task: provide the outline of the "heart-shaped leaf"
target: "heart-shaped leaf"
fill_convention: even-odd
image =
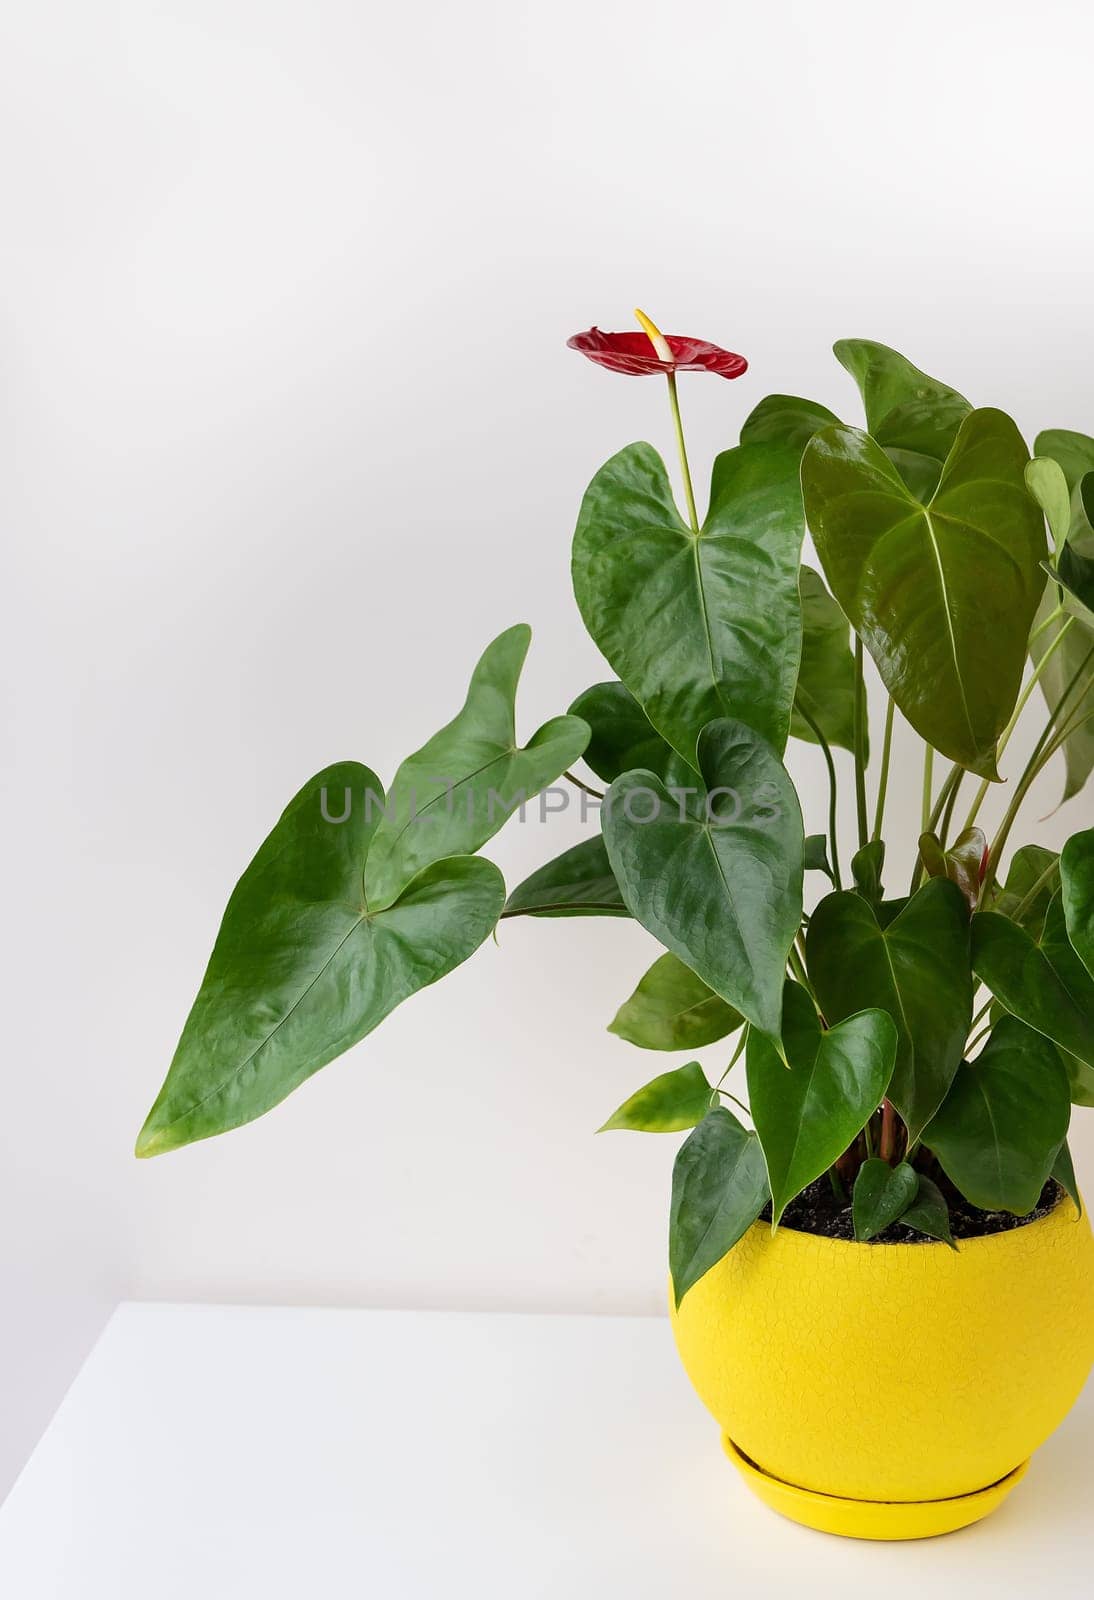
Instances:
[[[859,1133],[886,1094],[896,1055],[897,1031],[892,1018],[884,1011],[868,1009],[825,1032],[808,993],[798,983],[786,982],[781,1039],[787,1061],[785,1065],[771,1040],[753,1029],[747,1038],[746,1061],[750,1107],[766,1163],[776,1226],[788,1202],[834,1163]]]
[[[953,1240],[948,1207],[942,1192],[934,1182],[923,1174],[918,1174],[918,1186],[915,1200],[900,1218],[903,1225],[946,1244],[952,1249],[956,1249]]]
[[[972,921],[972,967],[998,1001],[1009,1012],[1090,1067],[1094,1067],[1094,980],[1073,948],[1067,934],[1060,891],[1051,899],[1039,938],[997,912],[979,912]]]
[[[805,870],[822,871],[834,884],[834,874],[828,859],[828,838],[825,834],[807,835],[804,842],[803,863]]]
[[[659,958],[642,978],[636,990],[617,1013],[608,1031],[641,1048],[661,1050],[695,1050],[722,1039],[741,1026],[744,1017],[716,994],[688,967],[670,952]]]
[[[868,1242],[902,1217],[916,1199],[918,1192],[918,1174],[904,1161],[894,1168],[887,1161],[870,1157],[861,1167],[855,1182],[852,1199],[852,1212],[855,1238],[861,1242]]]
[[[871,340],[847,339],[836,342],[834,353],[859,386],[867,419],[867,430],[884,450],[914,494],[927,499],[933,493],[961,422],[971,409],[967,400],[947,385],[928,376],[893,349]]]
[[[584,498],[574,539],[572,569],[575,596],[590,634],[657,729],[688,763],[695,765],[697,736],[706,722],[729,715],[745,721],[781,751],[787,740],[801,647],[798,569],[804,526],[798,474],[798,451],[774,443],[740,446],[719,456],[714,465],[710,508],[700,534],[690,529],[677,512],[663,461],[648,444],[634,444],[613,457],[594,478]]]
[[[930,832],[920,836],[919,845],[920,859],[929,877],[946,877],[960,889],[972,911],[979,901],[982,868],[985,864],[987,845],[985,836],[979,828],[974,827],[963,831],[949,849],[944,850],[937,836]]]
[[[962,1063],[945,1102],[925,1133],[924,1142],[935,1153],[949,1178],[972,1204],[988,1211],[1005,1210],[1024,1216],[1036,1206],[1067,1133],[1070,1113],[1067,1078],[1057,1052],[1040,1034],[1014,1017],[1004,1017],[995,1027],[982,1053],[971,1063]]]
[[[690,1062],[684,1066],[656,1077],[633,1094],[612,1115],[598,1131],[623,1130],[651,1132],[675,1132],[697,1126],[711,1109],[711,1087],[699,1062]]]
[[[886,850],[884,842],[879,839],[869,842],[857,851],[852,859],[852,875],[856,892],[876,909],[882,904],[884,897],[882,879]]]
[[[958,888],[945,878],[928,881],[885,928],[871,907],[857,892],[830,894],[815,909],[807,936],[807,967],[827,1020],[835,1023],[867,1007],[880,1007],[892,1016],[898,1028],[899,1048],[889,1094],[915,1140],[944,1099],[962,1056],[972,1013],[973,984],[970,970],[968,909]]]
[[[762,443],[775,443],[793,446],[801,451],[812,435],[822,427],[839,420],[832,412],[820,404],[798,397],[773,394],[760,401],[742,425],[740,437],[741,444]]]
[[[1090,975],[1094,978],[1094,828],[1075,834],[1066,844],[1060,858],[1061,884],[1061,902],[1069,941]]]
[[[622,682],[614,681],[595,685],[578,697],[570,708],[570,714],[586,722],[590,730],[589,742],[584,753],[584,761],[603,781],[610,783],[624,772],[637,769],[652,770],[670,786],[687,784],[694,781],[694,771],[655,730],[639,704]]]
[[[609,860],[602,836],[598,835],[572,847],[530,875],[510,895],[503,913],[505,918],[521,915],[552,917],[597,915],[629,916]]]
[[[678,1308],[686,1292],[730,1251],[756,1219],[769,1197],[763,1157],[755,1134],[748,1132],[726,1108],[712,1109],[680,1148],[674,1165],[670,1211],[669,1256],[675,1303]]]
[[[858,430],[830,426],[811,439],[802,461],[802,482],[809,523],[831,590],[870,650],[892,698],[916,730],[935,748],[983,776],[997,778],[994,748],[1015,704],[1021,681],[1031,623],[1046,583],[1039,564],[1046,549],[1043,519],[1024,486],[1025,447],[1014,423],[999,411],[972,411],[962,422],[933,497],[925,504],[914,498],[879,445]]]
[[[804,834],[797,795],[776,753],[751,727],[722,718],[703,729],[697,748],[702,784],[697,794],[670,793],[653,772],[625,773],[613,783],[604,804],[603,829],[610,860],[629,911],[665,946],[756,1027],[777,1035],[780,1023],[782,982],[788,952],[801,920]]]
[[[799,573],[803,632],[801,661],[791,724],[792,735],[806,741],[817,743],[817,727],[829,745],[854,750],[854,705],[856,684],[848,621],[816,572],[804,565]],[[864,751],[868,756],[868,742],[864,742]]]
[[[447,857],[475,851],[502,827],[521,803],[550,784],[581,756],[588,739],[588,726],[575,716],[556,717],[540,728],[523,750],[516,747],[515,694],[532,633],[523,623],[507,630],[488,646],[474,670],[465,704],[455,718],[398,768],[368,854],[364,887],[372,909],[391,904],[410,880],[428,864]]]
[[[163,1086],[137,1141],[137,1155],[154,1155],[244,1124],[273,1107],[309,1076],[368,1034],[405,998],[442,977],[472,954],[495,926],[505,896],[501,876],[491,863],[466,855],[431,864],[416,877],[392,906],[373,912],[362,892],[362,870],[384,796],[375,774],[350,761],[319,772],[294,798],[244,873],[227,906],[210,962]]]

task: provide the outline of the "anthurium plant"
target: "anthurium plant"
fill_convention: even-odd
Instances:
[[[1094,1105],[1094,829],[1075,833],[1061,853],[1014,839],[1023,804],[1036,777],[1059,753],[1069,800],[1094,770],[1094,437],[1056,429],[1037,435],[1033,457],[1005,412],[976,406],[880,343],[844,339],[834,350],[860,391],[865,428],[803,398],[770,394],[746,417],[738,443],[716,457],[701,518],[681,426],[676,374],[699,369],[733,380],[746,370],[744,358],[700,340],[664,335],[640,312],[640,332],[579,334],[569,344],[611,372],[666,377],[684,498],[679,507],[662,457],[647,443],[626,446],[596,473],[581,503],[571,557],[580,614],[614,674],[520,744],[513,709],[530,630],[513,626],[485,649],[459,714],[398,768],[389,786],[355,760],[327,767],[295,795],[237,884],[165,1082],[138,1138],[137,1154],[153,1155],[252,1121],[377,1026],[395,1006],[459,966],[506,917],[635,917],[664,948],[610,1026],[635,1047],[684,1055],[735,1036],[730,1064],[714,1084],[694,1059],[654,1076],[609,1118],[606,1128],[689,1133],[675,1158],[669,1257],[676,1301],[765,1214],[773,1226],[816,1226],[817,1207],[859,1241],[941,1244],[1033,1214],[1076,1185],[1066,1142],[1072,1105]],[[497,868],[477,854],[512,813],[565,775],[598,810],[599,830],[543,867],[508,895]],[[923,741],[922,818],[910,882],[893,889],[886,870],[886,800],[897,716]],[[783,762],[790,739],[820,747],[828,793],[800,800]],[[1008,763],[1014,730],[1040,706],[1040,728],[1025,763]],[[1009,800],[991,837],[979,826],[985,797],[1001,781]],[[869,728],[867,671],[880,676],[884,720]],[[846,871],[838,847],[842,803],[858,843]],[[854,792],[840,795],[834,748],[850,752]],[[808,530],[820,570],[801,561]],[[604,790],[571,771],[582,758]]]

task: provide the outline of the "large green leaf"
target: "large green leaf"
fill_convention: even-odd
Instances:
[[[944,1098],[962,1057],[972,1013],[973,987],[970,968],[968,910],[960,890],[946,878],[926,882],[886,927],[882,927],[873,908],[857,893],[846,891],[829,895],[815,909],[807,935],[807,965],[823,1011],[830,1022],[837,1022],[867,1007],[880,1007],[892,1016],[898,1028],[898,1055],[888,1094],[916,1139]]]
[[[768,1198],[764,1160],[755,1134],[747,1132],[730,1111],[721,1107],[711,1110],[678,1151],[673,1171],[669,1237],[669,1260],[675,1300],[677,1308],[688,1290],[730,1251],[756,1219]]]
[[[803,740],[816,742],[815,724],[830,745],[854,750],[855,671],[848,621],[819,575],[806,565],[800,571],[803,634],[801,663],[791,723],[791,734]]]
[[[691,1128],[701,1122],[711,1108],[711,1087],[699,1062],[690,1062],[683,1067],[658,1075],[628,1098],[597,1131],[624,1130],[651,1132],[673,1132]]]
[[[788,776],[773,749],[751,727],[723,718],[703,729],[698,745],[698,759],[704,787],[691,797],[670,793],[653,772],[625,773],[612,784],[605,802],[603,829],[609,857],[626,904],[634,916],[712,989],[757,1027],[777,1035],[780,1023],[782,982],[786,958],[801,921],[804,839],[799,801]]]
[[[1013,1017],[1004,1017],[996,1026],[984,1050],[972,1063],[963,1063],[943,1105],[924,1135],[925,1142],[936,1154],[949,1178],[971,1203],[987,1211],[1006,1210],[1022,1216],[1033,1209],[1054,1166],[1068,1130],[1070,1107],[1067,1079],[1057,1052],[1040,1034]]]
[[[1090,974],[1094,978],[1094,828],[1076,834],[1067,841],[1060,859],[1062,895],[1061,899],[1069,941]]]
[[[856,1178],[852,1199],[852,1210],[855,1239],[866,1243],[901,1218],[916,1201],[919,1186],[917,1172],[905,1161],[893,1168],[886,1160],[871,1158],[863,1163]]]
[[[718,996],[687,966],[670,952],[659,958],[643,977],[635,991],[619,1010],[609,1028],[610,1032],[639,1047],[660,1050],[688,1050],[701,1048],[723,1038],[740,1027],[743,1021],[742,1015]]]
[[[802,481],[809,524],[832,592],[870,650],[888,690],[913,727],[935,748],[985,777],[996,778],[995,746],[1014,706],[1021,681],[1031,623],[1046,582],[1040,563],[1046,550],[1043,518],[1024,487],[1025,447],[1013,422],[999,411],[972,411],[961,425],[933,498],[925,506],[911,494],[879,445],[858,430],[831,426],[813,437],[802,460]]]
[[[517,748],[514,698],[532,632],[522,623],[504,632],[488,646],[474,670],[465,704],[455,718],[399,766],[371,846],[365,871],[365,892],[374,911],[392,903],[412,877],[434,861],[475,851],[499,830],[521,802],[553,782],[581,755],[588,738],[588,726],[575,716],[556,717],[541,727],[523,749]]]
[[[1040,936],[1035,939],[1027,930],[995,911],[977,913],[972,922],[972,957],[974,970],[1003,1007],[1089,1067],[1094,1067],[1094,981],[1068,939],[1061,896],[1058,890],[1049,904]]]
[[[270,1109],[313,1073],[365,1036],[405,998],[453,970],[483,942],[497,921],[505,895],[500,873],[488,862],[467,855],[434,863],[422,871],[391,907],[372,912],[362,892],[362,870],[379,813],[366,799],[383,800],[383,791],[372,772],[349,761],[324,770],[301,789],[248,866],[229,901],[203,983],[188,1018],[166,1080],[138,1138],[137,1155],[151,1156],[244,1124]],[[327,817],[343,814],[342,793],[350,795],[345,821],[331,822]]]
[[[572,568],[575,596],[590,634],[657,729],[685,760],[694,765],[697,736],[707,722],[728,715],[745,721],[781,751],[787,740],[801,645],[798,569],[804,524],[798,475],[798,452],[786,445],[743,445],[720,455],[714,464],[710,508],[700,534],[693,533],[677,512],[663,461],[648,444],[634,444],[613,457],[594,478],[584,498],[574,538]]]
[[[793,446],[800,452],[815,432],[830,423],[840,420],[823,405],[799,397],[773,394],[762,399],[745,420],[740,433],[740,444],[775,443]]]
[[[746,1059],[749,1103],[764,1156],[773,1203],[773,1222],[777,1224],[788,1202],[834,1163],[859,1133],[886,1094],[896,1055],[898,1033],[890,1016],[882,1010],[866,1010],[825,1032],[808,993],[797,982],[786,982],[781,1036],[786,1065],[771,1040],[753,1029],[748,1036]]]
[[[610,783],[623,772],[640,768],[656,772],[670,787],[694,782],[694,771],[655,730],[642,708],[622,683],[614,681],[594,685],[577,698],[570,708],[570,714],[581,719],[590,727],[590,739],[583,756],[586,763],[604,782]]]
[[[619,886],[612,869],[602,837],[598,835],[572,847],[530,875],[509,896],[502,916],[530,915],[549,917],[598,915],[629,916]]]
[[[867,431],[881,445],[915,496],[927,499],[934,492],[944,463],[963,419],[971,409],[968,401],[955,390],[919,370],[895,350],[874,341],[851,339],[837,341],[833,352],[859,385],[867,420]]]

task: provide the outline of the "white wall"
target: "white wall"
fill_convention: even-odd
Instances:
[[[1089,67],[1094,21],[1078,3],[923,0],[907,13],[873,3],[437,3],[403,7],[337,0],[46,0],[8,15],[0,67],[4,590],[7,1011],[1,1165],[6,1413],[0,1480],[17,1465],[112,1300],[120,1294],[421,1305],[659,1310],[672,1140],[590,1136],[608,1110],[660,1065],[602,1031],[651,954],[642,930],[614,921],[516,925],[259,1125],[149,1164],[131,1160],[131,1142],[164,1071],[234,877],[297,784],[330,759],[356,755],[383,773],[453,712],[478,649],[522,617],[536,629],[521,717],[526,731],[604,673],[568,592],[567,545],[582,486],[604,457],[635,436],[670,445],[661,385],[608,377],[564,349],[565,336],[592,323],[626,327],[635,301],[673,330],[713,337],[751,357],[745,380],[684,383],[694,460],[732,442],[744,413],[768,390],[799,391],[854,416],[852,385],[828,354],[836,336],[876,336],[1024,425],[1094,428],[1090,340]],[[510,831],[492,852],[512,881],[577,835],[572,820]],[[902,746],[896,802],[911,833],[920,774],[911,740]],[[801,750],[792,758],[817,827],[824,797],[818,760]],[[1081,800],[1045,828],[1056,840],[1092,817]]]

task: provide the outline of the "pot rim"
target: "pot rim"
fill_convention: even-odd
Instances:
[[[807,1240],[844,1250],[922,1251],[933,1246],[955,1253],[944,1241],[925,1237],[917,1241],[890,1241],[842,1239],[809,1230],[795,1228],[790,1222],[781,1222],[776,1230],[768,1221],[758,1219],[747,1232],[758,1230],[773,1239],[783,1236],[797,1240]],[[1071,1220],[1079,1221],[1086,1209],[1077,1207],[1069,1194],[1056,1179],[1058,1196],[1050,1211],[1029,1221],[1020,1221],[1016,1226],[955,1239],[956,1254],[970,1247],[982,1248],[1017,1237],[1026,1238],[1030,1231],[1061,1221],[1061,1212],[1069,1209],[1075,1214]]]

